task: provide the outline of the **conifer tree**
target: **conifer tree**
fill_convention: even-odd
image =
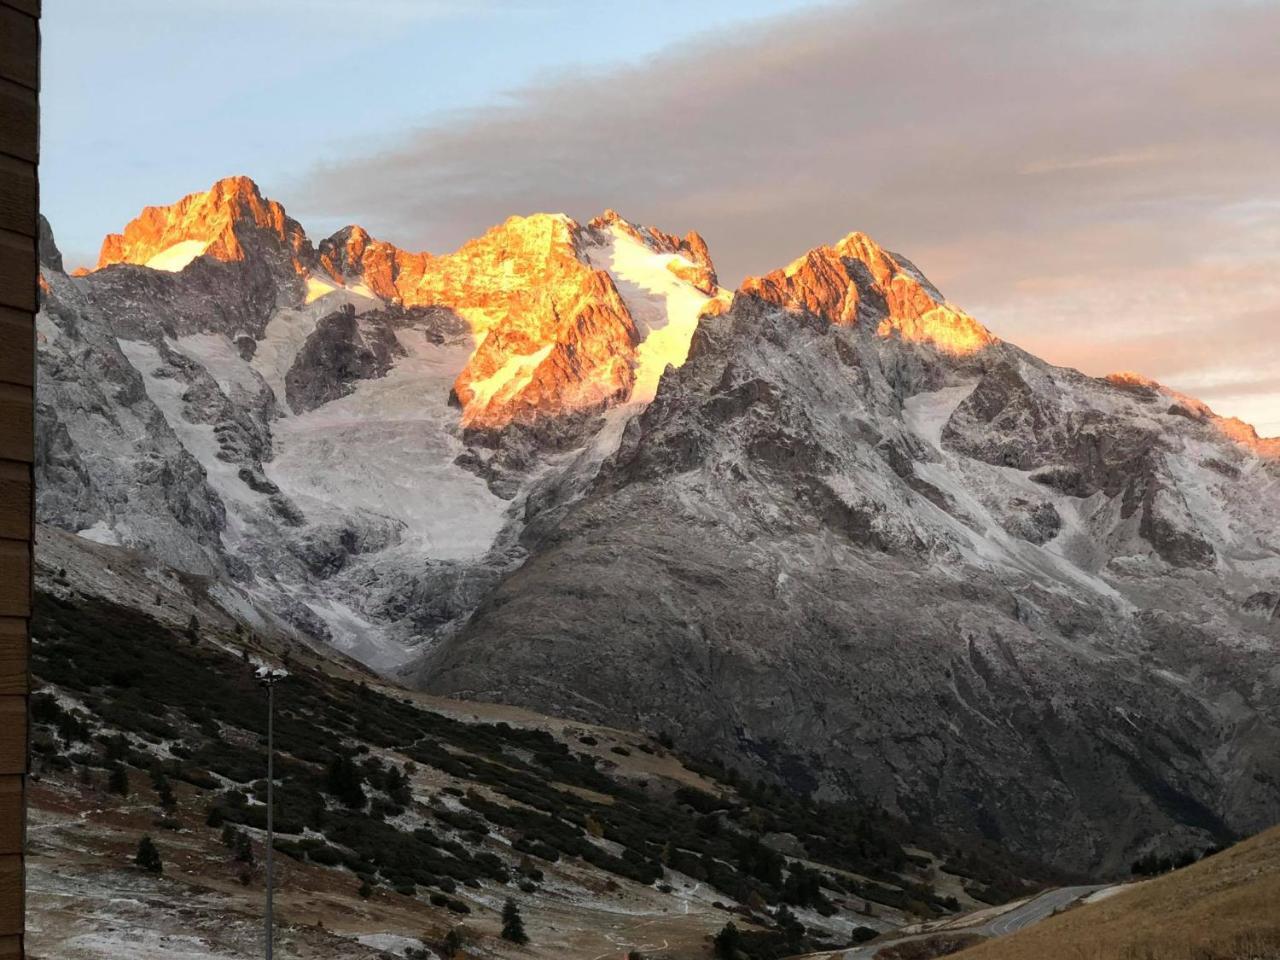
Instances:
[[[741,936],[737,928],[733,923],[729,921],[715,937],[713,941],[715,956],[724,960],[737,960],[741,946]]]
[[[518,907],[514,900],[508,898],[504,904],[502,915],[503,923],[501,937],[515,944],[526,944],[529,940],[524,928],[523,920]]]
[[[335,754],[329,765],[327,776],[327,791],[350,809],[362,809],[368,801],[362,786],[362,777],[359,770],[349,757]]]
[[[139,842],[134,862],[141,868],[152,874],[162,874],[163,867],[159,851],[149,835],[144,835]]]
[[[112,792],[124,796],[128,796],[130,788],[128,774],[123,764],[117,763],[112,766],[108,781],[108,789]]]

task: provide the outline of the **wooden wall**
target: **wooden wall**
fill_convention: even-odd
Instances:
[[[37,181],[40,0],[0,0],[0,959],[23,956],[23,852],[25,829],[24,792],[27,766],[28,622],[31,602],[34,420],[34,315],[36,299],[38,185]]]

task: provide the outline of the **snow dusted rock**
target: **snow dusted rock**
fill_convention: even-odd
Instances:
[[[910,264],[853,235],[741,288],[727,312],[703,315],[685,364],[664,376],[654,401],[625,427],[619,447],[584,492],[568,502],[530,498],[523,541],[531,556],[487,597],[462,630],[428,653],[416,675],[432,691],[534,704],[541,709],[671,732],[685,745],[822,796],[856,795],[947,827],[976,832],[1073,867],[1118,869],[1153,835],[1175,847],[1260,828],[1280,817],[1280,695],[1255,681],[1273,668],[1277,641],[1255,618],[1239,616],[1241,600],[1280,577],[1280,554],[1270,538],[1280,526],[1280,461],[1219,418],[1154,384],[1113,383],[1054,368],[994,338],[940,295]]]
[[[386,671],[400,669],[426,687],[672,733],[692,748],[828,798],[854,795],[1076,867],[1120,867],[1139,846],[1197,844],[1280,820],[1280,693],[1268,683],[1279,641],[1268,602],[1280,582],[1280,444],[1135,374],[1096,379],[1049,365],[1001,341],[942,295],[913,264],[855,232],[727,295],[698,234],[678,237],[607,214],[584,225],[557,214],[514,218],[448,255],[408,253],[350,226],[312,248],[299,226],[241,177],[168,207],[150,209],[104,246],[103,267],[77,279],[63,275],[51,237],[42,246],[38,480],[40,521],[99,544],[122,545],[217,582],[222,594]]]
[[[94,538],[146,550],[165,562],[201,575],[221,570],[219,538],[226,521],[224,504],[207,483],[202,465],[183,445],[145,389],[142,376],[118,346],[95,307],[84,296],[78,284],[55,267],[60,261],[44,256],[43,305],[37,321],[38,383],[36,464],[38,515],[72,532],[93,531]]]
[[[300,226],[245,177],[233,177],[167,207],[150,208],[104,243],[99,269],[73,279],[63,275],[51,232],[45,237],[40,406],[42,522],[145,550],[182,569],[228,578],[257,602],[271,605],[305,631],[379,667],[392,668],[419,642],[456,630],[497,576],[524,557],[516,535],[524,521],[523,502],[556,457],[572,459],[553,487],[568,499],[612,450],[624,424],[651,397],[665,364],[682,361],[714,272],[700,238],[677,238],[620,220],[588,229],[563,216],[515,217],[449,255],[409,254],[349,226],[313,247]],[[670,267],[688,265],[701,288]]]
[[[1280,621],[1280,592],[1259,591],[1246,598],[1243,608],[1246,612],[1267,621]]]
[[[353,304],[347,303],[334,313],[320,319],[302,347],[285,377],[286,399],[293,413],[304,413],[352,392],[359,381],[385,376],[394,364],[396,358],[406,356],[407,352],[395,337],[390,318],[386,313],[368,314],[358,320]]]

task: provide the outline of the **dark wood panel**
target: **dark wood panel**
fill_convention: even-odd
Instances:
[[[0,540],[0,617],[26,617],[30,615],[30,595],[31,555],[29,541]]]
[[[38,158],[38,117],[37,96],[34,91],[11,82],[0,79],[0,152],[34,163]]]
[[[0,957],[4,960],[11,960],[11,958],[20,958],[22,955],[22,937],[18,935],[5,936],[0,934]]]
[[[27,698],[23,696],[0,697],[0,774],[22,774],[26,771],[27,749]]]
[[[37,236],[36,170],[34,163],[7,156],[0,156],[0,228],[29,236]]]
[[[26,464],[9,461],[0,461],[0,538],[27,539],[31,536],[31,472]]]
[[[6,776],[0,778],[0,855],[21,853],[23,849],[23,830],[25,817],[23,783],[19,777]]]
[[[36,165],[33,161],[0,154],[0,229],[7,230],[29,236],[37,236],[37,176]]]
[[[38,29],[35,17],[6,6],[0,8],[0,76],[35,90],[39,84],[38,47]]]
[[[41,0],[0,0],[0,6],[6,6],[25,13],[37,18],[41,15]]]
[[[36,242],[33,237],[4,232],[0,236],[0,305],[32,312],[36,311]]]
[[[29,313],[0,306],[0,383],[7,383],[30,387],[34,385],[35,340],[32,317]]]
[[[15,617],[0,617],[0,695],[19,695],[26,692],[28,681],[28,645],[27,636],[28,622],[25,618]]]
[[[0,935],[16,935],[22,933],[23,880],[21,856],[16,855],[0,856]]]
[[[34,453],[33,392],[31,387],[0,383],[0,459],[4,459],[22,462],[32,462]]]

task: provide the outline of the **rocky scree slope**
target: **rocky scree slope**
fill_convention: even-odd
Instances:
[[[910,263],[856,234],[742,286],[727,312],[702,318],[685,364],[665,376],[653,404],[627,424],[619,447],[580,498],[535,512],[521,537],[530,557],[485,598],[464,629],[427,653],[416,676],[431,691],[520,703],[667,734],[743,768],[822,797],[859,797],[916,818],[979,834],[1079,869],[1112,871],[1144,850],[1203,846],[1280,820],[1276,583],[1280,575],[1280,461],[1277,446],[1198,403],[1131,374],[1098,380],[1045,363],[998,339],[944,299]]]

